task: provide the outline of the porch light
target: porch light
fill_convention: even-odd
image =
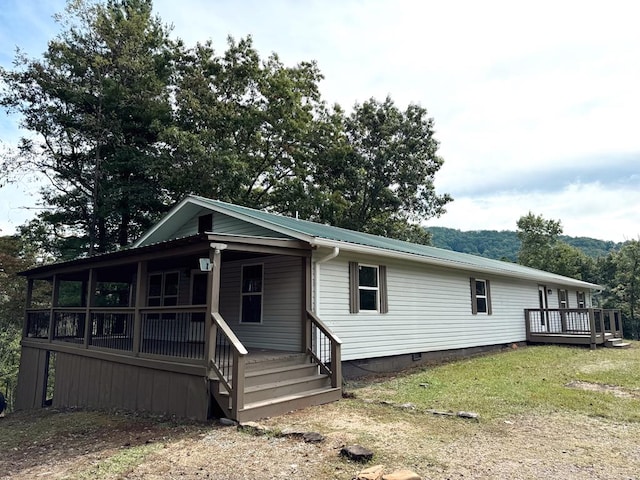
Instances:
[[[205,272],[211,271],[212,270],[212,266],[211,262],[209,258],[199,258],[199,261],[200,271]]]
[[[553,291],[552,289],[548,289],[547,292],[550,296],[553,292]]]

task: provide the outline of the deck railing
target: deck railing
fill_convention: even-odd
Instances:
[[[210,332],[209,357],[209,367],[216,375],[229,394],[228,399],[229,403],[228,407],[231,411],[231,418],[238,418],[238,412],[244,408],[245,357],[249,353],[219,313],[215,312],[212,315],[212,324]]]
[[[123,352],[139,352],[143,355],[159,355],[194,360],[204,360],[205,349],[206,325],[204,320],[206,306],[175,306],[171,307],[149,307],[140,309],[140,333],[138,345],[134,345],[136,309],[132,307],[58,307],[51,309],[27,309],[25,338],[68,343],[78,345],[78,348],[95,347]],[[88,335],[86,331],[87,326],[87,313],[89,316]],[[49,340],[51,327],[52,334]]]
[[[607,333],[615,337],[622,337],[622,322],[619,310],[591,308],[572,308],[538,309],[525,309],[525,323],[527,340],[531,341],[542,336],[570,336],[587,338],[592,345],[605,342]]]
[[[307,352],[316,362],[323,371],[331,377],[331,383],[333,388],[341,387],[342,378],[341,369],[341,342],[320,319],[307,309]]]

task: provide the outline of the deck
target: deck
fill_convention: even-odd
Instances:
[[[539,309],[524,309],[527,342],[534,343],[544,343],[582,345],[588,345],[594,350],[597,345],[610,346],[627,346],[622,341],[622,318],[619,310],[591,308]]]

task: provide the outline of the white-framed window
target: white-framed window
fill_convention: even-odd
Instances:
[[[568,300],[568,293],[566,289],[558,289],[558,300],[559,308],[567,308],[569,307]]]
[[[474,315],[479,314],[484,314],[491,315],[492,313],[490,286],[489,280],[485,279],[470,278],[472,312]]]
[[[241,284],[241,295],[240,318],[240,323],[262,323],[262,308],[263,286],[263,264],[242,265]]]
[[[359,311],[379,311],[379,271],[377,266],[363,265],[358,265],[358,282],[359,304]]]
[[[387,267],[384,265],[376,265],[360,264],[357,262],[349,262],[349,309],[350,313],[366,312],[376,312],[384,314],[388,313],[389,309],[387,294]]]
[[[586,308],[586,295],[584,291],[578,291],[576,292],[577,304],[577,308]]]

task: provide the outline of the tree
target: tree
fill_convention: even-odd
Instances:
[[[640,339],[640,317],[638,314],[638,305],[640,301],[640,240],[633,240],[626,243],[618,253],[611,254],[615,268],[615,273],[609,288],[610,293],[616,301],[616,306],[621,309],[624,318],[625,336],[635,339]]]
[[[238,41],[229,38],[226,53],[217,56],[209,41],[190,49],[181,48],[176,77],[176,123],[164,138],[173,148],[172,167],[164,181],[175,200],[189,193],[197,194],[256,208],[263,208],[282,213],[292,213],[304,207],[310,165],[313,161],[319,112],[323,108],[317,84],[322,77],[315,62],[303,62],[293,67],[285,67],[275,54],[262,61],[250,37]]]
[[[423,243],[430,243],[430,234],[418,224],[424,220],[444,213],[446,204],[453,199],[447,194],[437,196],[433,182],[435,174],[443,164],[443,160],[437,155],[438,143],[434,138],[433,119],[428,117],[425,108],[412,104],[402,112],[389,97],[383,102],[371,99],[361,104],[356,104],[353,113],[342,119],[339,111],[333,121],[339,125],[340,136],[333,144],[322,161],[318,163],[315,173],[315,185],[320,185],[321,202],[316,215],[322,221],[350,229]]]
[[[125,245],[147,227],[155,216],[164,209],[163,191],[157,180],[161,166],[158,161],[164,155],[158,136],[171,120],[168,82],[171,71],[171,45],[168,38],[168,29],[152,16],[151,0],[109,0],[103,4],[78,1],[69,1],[66,16],[59,16],[58,21],[67,29],[50,42],[41,59],[29,59],[21,53],[16,57],[14,70],[0,69],[0,78],[5,86],[0,93],[0,105],[21,116],[21,126],[33,134],[21,140],[16,156],[4,160],[3,175],[32,169],[43,172],[50,179],[51,187],[43,190],[43,202],[48,208],[38,218],[42,228],[64,249],[70,243],[89,253],[106,251],[117,245]]]
[[[562,232],[562,226],[559,220],[546,220],[540,215],[535,215],[530,212],[517,221],[517,234],[521,244],[518,256],[518,263],[527,266],[569,277],[589,281],[594,275],[594,262],[578,249],[558,239]]]

